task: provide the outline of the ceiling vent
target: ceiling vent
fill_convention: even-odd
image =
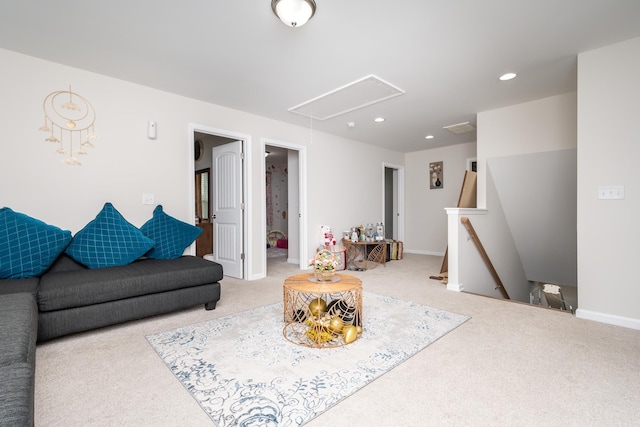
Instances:
[[[456,124],[452,125],[446,126],[443,128],[457,135],[472,132],[476,130],[476,128],[468,122],[464,122]]]
[[[325,120],[404,94],[404,91],[384,81],[373,75],[370,75],[291,108],[288,111],[318,120]]]

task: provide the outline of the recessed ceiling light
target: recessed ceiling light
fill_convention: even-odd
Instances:
[[[351,128],[355,128],[356,127],[356,123],[354,122],[348,122],[346,123],[347,127]]]
[[[427,135],[426,134],[425,139],[432,139],[435,137],[432,135]]]
[[[386,119],[383,117],[376,117],[374,120],[375,122],[380,123],[385,121]]]
[[[515,73],[509,72],[511,73],[506,73],[499,77],[500,80],[503,81],[507,81],[512,79],[516,77],[518,75]]]

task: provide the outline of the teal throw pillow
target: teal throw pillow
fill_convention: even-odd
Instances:
[[[160,259],[174,259],[180,257],[186,248],[193,243],[198,236],[202,233],[202,229],[193,225],[184,222],[170,216],[164,212],[162,206],[158,205],[153,212],[153,217],[144,224],[140,229],[144,234],[155,242],[154,248],[146,254],[149,258]]]
[[[127,265],[142,256],[154,246],[154,242],[148,238],[137,228],[128,222],[124,218],[111,203],[106,203],[96,217],[74,236],[65,252],[76,261],[92,269],[115,266]]]
[[[47,270],[68,245],[71,239],[71,232],[45,223],[39,220],[14,211],[6,206],[0,209],[0,278],[23,278],[39,276]]]

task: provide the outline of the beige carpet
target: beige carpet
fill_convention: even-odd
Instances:
[[[640,425],[640,331],[578,319],[567,313],[445,290],[445,285],[427,278],[439,271],[441,258],[405,253],[405,258],[369,271],[349,273],[361,277],[365,290],[419,303],[470,316],[471,320],[312,421],[306,426],[504,426],[625,426]],[[36,426],[128,425],[135,426],[212,426],[210,419],[166,367],[145,339],[146,335],[281,301],[283,278],[300,272],[295,266],[282,262],[283,258],[270,258],[269,277],[263,280],[248,282],[225,278],[222,283],[222,298],[215,311],[206,311],[200,307],[181,312],[64,338],[38,346],[36,376]]]

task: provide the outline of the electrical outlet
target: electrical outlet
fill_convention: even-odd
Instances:
[[[142,197],[142,203],[145,205],[153,205],[154,203],[154,195],[152,194],[143,194]]]

